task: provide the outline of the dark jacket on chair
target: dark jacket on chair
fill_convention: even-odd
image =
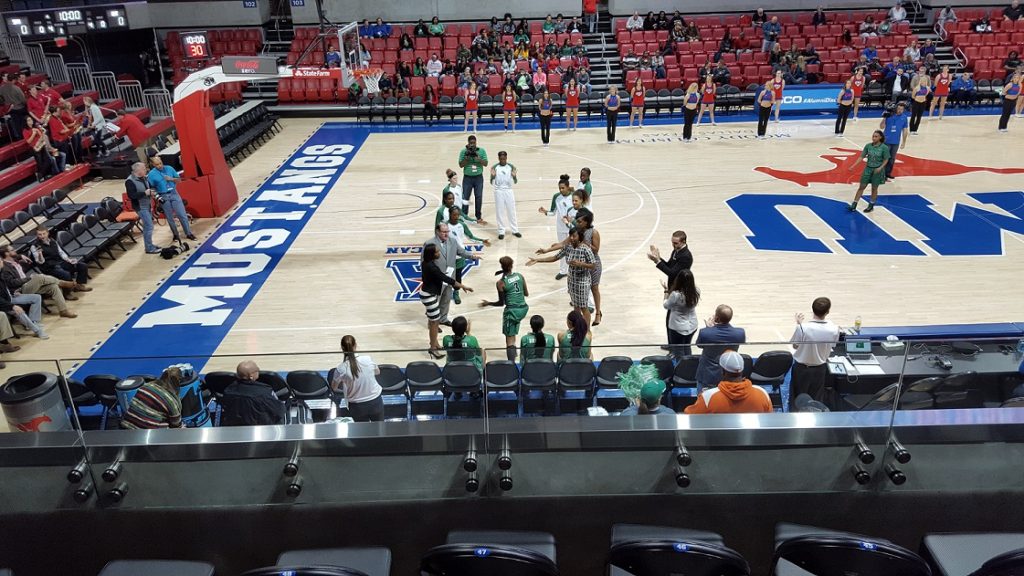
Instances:
[[[222,401],[223,408],[222,425],[229,426],[283,424],[285,414],[283,405],[270,386],[259,382],[237,380],[225,389]]]

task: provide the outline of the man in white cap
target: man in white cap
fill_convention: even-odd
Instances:
[[[754,386],[751,381],[743,376],[744,361],[741,355],[733,350],[727,350],[719,356],[718,363],[722,372],[722,380],[717,387],[705,389],[698,395],[696,403],[686,408],[684,413],[691,414],[769,413],[773,411],[771,400],[767,392],[759,386]]]

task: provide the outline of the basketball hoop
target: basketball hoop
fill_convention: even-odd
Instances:
[[[368,94],[379,93],[379,81],[383,75],[384,71],[380,68],[362,68],[360,69],[355,69],[351,72],[358,78],[361,78]]]

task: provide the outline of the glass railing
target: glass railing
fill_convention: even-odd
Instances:
[[[848,334],[822,366],[795,364],[790,343],[749,343],[713,362],[721,348],[594,344],[560,349],[507,349],[449,350],[446,358],[434,361],[422,350],[360,350],[376,364],[381,399],[333,373],[344,360],[342,353],[219,356],[199,358],[139,358],[8,362],[9,379],[2,397],[7,434],[0,434],[0,468],[19,468],[16,481],[0,483],[0,503],[10,510],[103,503],[122,507],[207,506],[401,500],[495,496],[511,491],[517,496],[802,492],[934,488],[936,482],[965,487],[934,472],[956,450],[966,450],[967,459],[989,454],[987,481],[996,489],[1013,481],[1012,457],[997,457],[1020,450],[1024,419],[1020,369],[1022,354],[1018,338],[872,341]],[[178,395],[182,429],[147,429],[170,390]],[[258,370],[258,386],[236,383],[235,373]],[[171,365],[178,368],[173,385],[155,381]],[[238,426],[246,415],[277,425]]]

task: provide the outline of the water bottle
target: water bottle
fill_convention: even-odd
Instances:
[[[854,328],[855,333],[859,335],[861,332],[862,321],[860,316],[855,317]]]

